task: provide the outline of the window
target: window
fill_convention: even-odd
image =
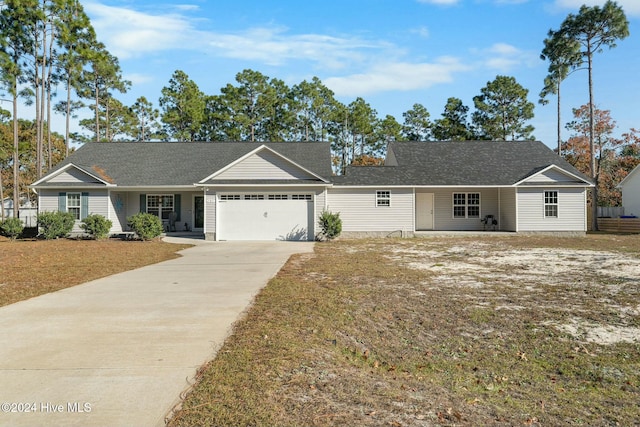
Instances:
[[[295,194],[291,196],[292,201],[293,200],[304,200],[311,201],[312,199],[312,195],[310,194]]]
[[[241,198],[242,197],[238,194],[223,194],[219,196],[221,201],[236,200],[240,200]]]
[[[147,195],[147,212],[151,214],[155,215],[164,220],[168,220],[171,214],[174,210],[174,195],[166,195]]]
[[[558,191],[544,191],[544,214],[545,218],[558,218]]]
[[[376,206],[379,207],[390,207],[390,191],[376,191]]]
[[[248,194],[244,195],[244,200],[264,200],[264,195],[260,194]]]
[[[288,200],[288,195],[284,194],[269,194],[268,196],[268,200]]]
[[[67,193],[67,212],[73,214],[75,220],[81,220],[81,193]]]
[[[453,218],[480,218],[480,209],[481,205],[480,200],[480,193],[453,193]]]

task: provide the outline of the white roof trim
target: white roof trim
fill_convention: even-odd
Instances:
[[[631,177],[637,173],[640,173],[640,164],[639,164],[630,172],[627,175],[616,187],[622,189],[623,184]]]
[[[198,182],[197,184],[203,184],[208,181],[223,173],[244,160],[254,155],[263,150],[267,150],[298,168],[312,176],[318,178],[323,182],[328,183],[326,179],[314,173],[302,166],[267,146],[263,144],[255,149],[246,154],[205,178]]]
[[[108,182],[101,178],[95,174],[88,171],[72,163],[70,163],[56,171],[51,174],[44,177],[31,184],[29,187],[35,187],[51,179],[72,168],[74,168],[83,173],[97,180],[102,183],[108,187],[117,187],[117,185]],[[63,186],[64,186],[64,183],[59,183]]]
[[[561,173],[569,176],[588,185],[590,187],[595,186],[584,179],[556,165],[552,164],[543,169],[526,177],[520,181],[513,184],[513,186],[518,186],[528,181],[532,178],[536,176],[544,173],[552,169],[559,171]],[[542,186],[544,186],[543,183],[536,183]]]
[[[326,183],[292,183],[284,184],[272,183],[264,182],[266,183],[254,184],[256,183],[250,184],[245,183],[243,184],[221,184],[215,183],[199,184],[193,184],[197,187],[206,188],[213,188],[217,187],[232,188],[238,187],[239,188],[260,188],[267,187],[265,188],[284,187],[306,187],[315,188],[319,187],[326,188],[332,188],[334,184]]]

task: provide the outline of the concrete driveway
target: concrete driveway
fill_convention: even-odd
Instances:
[[[189,241],[198,245],[182,252],[184,257],[112,276],[0,308],[0,426],[62,425],[67,426],[164,426],[164,418],[193,378],[197,368],[213,357],[229,333],[232,324],[248,306],[257,292],[275,275],[291,254],[313,251],[313,243],[287,242],[217,242]]]

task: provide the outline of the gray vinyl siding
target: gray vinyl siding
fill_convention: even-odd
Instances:
[[[39,197],[39,212],[53,212],[58,211],[58,201],[59,193],[88,193],[88,214],[97,214],[109,218],[109,214],[110,204],[107,190],[101,190],[85,191],[81,190],[75,191],[45,190],[40,190]],[[80,233],[84,231],[80,227],[80,221],[76,221],[72,231],[74,233]]]
[[[128,213],[130,194],[125,192],[111,192],[109,199],[109,218],[112,222],[111,233],[118,233],[127,230],[127,222],[126,220]],[[123,208],[118,212],[117,206],[121,203]]]
[[[434,189],[434,229],[445,231],[474,231],[483,230],[483,226],[481,219],[486,215],[492,215],[499,219],[498,188],[483,189],[471,188],[460,188],[452,189],[448,189]],[[480,193],[480,218],[453,218],[453,193]],[[499,221],[498,226],[500,229],[502,226]]]
[[[568,175],[552,168],[542,173],[536,175],[525,181],[528,183],[553,183],[562,182],[566,183],[571,182],[581,182],[575,178]]]
[[[99,181],[87,174],[77,169],[73,168],[69,168],[69,169],[51,178],[46,182],[53,183],[95,183],[99,182]]]
[[[313,176],[280,157],[266,150],[263,150],[239,162],[215,177],[213,180],[256,179],[308,179]]]
[[[216,228],[216,192],[212,190],[206,190],[205,195],[204,205],[205,213],[205,218],[204,229],[205,237],[209,238],[206,236],[211,235],[211,240],[213,240],[213,236],[215,236]]]
[[[518,215],[518,232],[554,231],[575,231],[582,232],[586,231],[586,211],[585,188],[518,188],[517,193]],[[551,190],[558,191],[558,218],[545,218],[544,213],[544,190]]]
[[[414,212],[413,189],[409,188],[400,189],[390,188],[334,188],[328,190],[327,200],[328,210],[332,212],[339,212],[342,220],[344,232],[373,232],[414,231]],[[377,190],[390,191],[391,198],[389,207],[376,207],[376,194]]]
[[[622,203],[624,207],[624,211],[625,215],[631,215],[640,216],[640,169],[634,170],[628,180],[624,182],[622,189]]]
[[[505,231],[517,231],[517,221],[516,198],[516,188],[503,188],[499,190],[500,194],[500,199],[501,209],[499,221],[499,229]]]

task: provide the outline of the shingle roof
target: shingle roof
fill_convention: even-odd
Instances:
[[[382,167],[348,167],[344,176],[336,177],[332,180],[336,185],[387,185],[400,186],[404,185],[437,186],[477,186],[482,185],[491,186],[512,185],[533,174],[549,166],[554,165],[589,182],[589,178],[584,175],[542,143],[537,141],[506,142],[502,141],[478,141],[448,142],[394,142],[389,145],[386,166]]]
[[[93,171],[97,168],[119,186],[172,186],[191,185],[198,182],[254,150],[264,145],[308,170],[326,179],[330,179],[332,174],[329,143],[261,143],[239,142],[177,143],[170,142],[158,143],[124,142],[122,143],[87,143],[74,152],[59,165],[56,170],[71,163],[87,171]]]

